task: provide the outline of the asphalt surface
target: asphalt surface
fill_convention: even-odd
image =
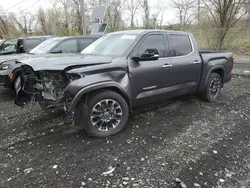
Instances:
[[[88,136],[82,128],[75,125],[65,125],[62,118],[64,114],[60,112],[51,114],[47,114],[41,111],[37,105],[30,104],[25,108],[20,109],[13,104],[14,95],[8,90],[0,89],[0,187],[6,188],[35,187],[73,187],[89,187],[93,188],[106,187],[142,187],[191,188],[195,187],[222,188],[250,188],[250,182],[250,81],[250,77],[246,75],[240,76],[248,67],[244,68],[237,64],[234,71],[235,75],[230,83],[226,84],[216,102],[212,103],[203,102],[195,95],[186,96],[170,101],[164,101],[136,109],[125,130],[117,135],[107,138],[99,139]],[[102,173],[110,171],[114,171],[106,175]]]

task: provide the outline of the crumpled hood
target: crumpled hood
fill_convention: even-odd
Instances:
[[[71,55],[63,56],[62,55],[57,57],[53,56],[47,56],[34,58],[22,59],[21,58],[20,63],[26,64],[30,66],[35,70],[33,71],[50,70],[63,70],[67,68],[73,66],[71,67],[79,66],[101,64],[107,63],[111,63],[113,58],[113,57],[92,56],[86,56],[79,54],[72,55],[71,53]]]

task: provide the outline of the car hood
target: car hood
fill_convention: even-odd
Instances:
[[[110,63],[112,62],[113,57],[92,56],[86,56],[78,54],[79,55],[70,55],[57,57],[51,56],[47,56],[34,58],[22,59],[18,62],[28,65],[32,67],[34,71],[49,70],[63,70],[67,68],[81,67],[87,65],[92,65]]]
[[[63,56],[69,57],[76,56],[80,56],[80,54],[72,53],[67,53],[63,54],[63,53],[61,54],[15,54],[2,56],[2,58],[0,55],[0,66],[3,63],[11,61],[20,61],[20,62],[25,60],[27,59],[44,58],[49,57],[47,58],[58,57],[65,57]]]
[[[33,55],[29,54],[12,54],[10,55],[6,55],[0,56],[0,64],[1,64],[6,61],[15,60],[16,60],[20,59],[24,57],[29,57]]]

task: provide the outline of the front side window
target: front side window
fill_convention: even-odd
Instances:
[[[159,55],[159,57],[165,57],[165,53],[166,49],[165,51],[164,36],[161,34],[154,34],[147,36],[143,41],[138,47],[139,56],[140,56],[148,50],[146,49],[156,49],[158,51]]]
[[[63,40],[60,38],[53,38],[55,39],[50,39],[43,42],[30,51],[30,53],[37,54],[43,54],[48,53],[61,41]]]
[[[171,34],[169,35],[169,39],[171,46],[173,54],[173,56],[182,56],[187,55],[191,53],[193,49],[192,48],[191,42],[189,36],[185,35],[181,35]]]
[[[133,43],[136,39],[138,35],[136,34],[128,34],[121,33],[117,34],[108,34],[102,37],[91,44],[80,53],[85,54],[100,56],[107,56],[116,57],[121,56],[127,52]]]
[[[14,52],[16,51],[16,47],[18,39],[10,39],[8,40],[7,40],[3,43],[2,44],[0,47],[0,53],[7,53]]]
[[[64,41],[56,47],[54,48],[57,50],[61,50],[63,54],[64,53],[77,53],[77,40],[75,39],[70,39],[72,40],[68,40]]]

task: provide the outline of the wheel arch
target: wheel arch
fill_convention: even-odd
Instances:
[[[12,72],[14,75],[12,80],[10,80],[10,84],[13,85],[14,85],[14,83],[16,79],[20,74],[21,72],[20,73],[21,69],[22,68],[17,68],[12,71]]]
[[[68,114],[72,114],[75,108],[80,101],[83,100],[85,101],[88,100],[88,97],[95,92],[97,92],[103,90],[110,90],[115,92],[121,95],[125,100],[130,108],[131,108],[131,101],[129,96],[124,88],[119,84],[115,82],[102,82],[104,83],[93,84],[89,86],[83,88],[79,91],[78,92],[73,99],[68,110]]]
[[[213,73],[216,73],[220,75],[221,76],[222,84],[223,86],[224,74],[224,68],[221,64],[221,66],[216,66],[210,69],[207,75],[205,82],[205,86],[206,86],[210,75]]]

